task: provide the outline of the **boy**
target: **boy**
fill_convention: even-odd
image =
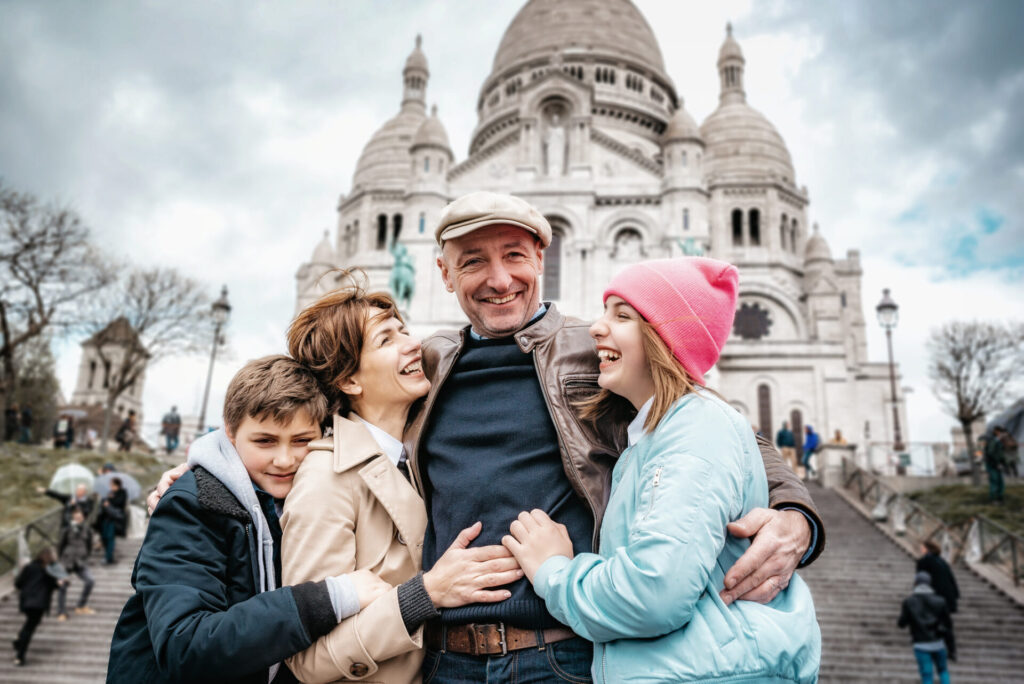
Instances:
[[[277,589],[276,581],[281,575],[279,514],[297,469],[307,452],[307,443],[321,436],[320,426],[327,414],[327,404],[311,372],[287,356],[270,356],[247,363],[231,381],[225,397],[224,428],[193,442],[188,460],[192,470],[182,475],[156,506],[131,579],[137,593],[126,604],[114,632],[106,682],[230,682],[259,684],[296,681],[280,661],[303,650],[390,587],[366,571]]]
[[[83,510],[75,506],[71,512],[70,524],[62,531],[58,548],[58,559],[68,573],[74,573],[83,581],[83,587],[74,613],[81,615],[89,615],[95,612],[87,605],[89,596],[94,585],[94,581],[89,569],[87,561],[92,549],[93,539],[91,528],[86,524]],[[58,595],[58,621],[66,621],[68,617],[66,605],[67,583],[60,584]]]

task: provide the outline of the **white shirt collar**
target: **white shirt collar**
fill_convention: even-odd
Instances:
[[[644,433],[644,424],[652,407],[654,397],[652,396],[642,405],[633,421],[627,426],[628,445],[632,446],[637,443]]]
[[[383,430],[363,419],[354,412],[350,412],[350,416],[354,417],[363,423],[367,428],[377,443],[391,462],[397,466],[404,449],[402,442],[398,440]]]

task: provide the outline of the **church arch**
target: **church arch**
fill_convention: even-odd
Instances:
[[[657,232],[654,227],[653,218],[637,210],[630,208],[623,208],[613,214],[604,221],[596,236],[599,245],[603,245],[609,248],[613,248],[615,240],[621,230],[627,228],[631,228],[639,232],[645,247],[655,244],[655,236]]]
[[[775,305],[788,315],[796,331],[797,339],[807,339],[809,335],[804,318],[799,308],[783,290],[770,284],[758,282],[744,282],[738,294],[738,306],[744,298],[762,298]]]
[[[759,246],[761,243],[760,228],[760,209],[754,208],[749,210],[748,215],[749,237],[749,244],[752,246]]]
[[[731,212],[732,242],[733,246],[742,246],[744,241],[743,238],[743,213],[741,209],[737,208]]]
[[[387,215],[382,213],[377,216],[376,250],[381,250],[385,249],[387,241],[387,226],[388,222]]]
[[[543,266],[542,294],[545,300],[557,301],[561,299],[562,287],[562,264],[564,260],[564,246],[566,233],[560,220],[554,218],[549,220],[552,226],[552,232],[550,244],[544,251]]]

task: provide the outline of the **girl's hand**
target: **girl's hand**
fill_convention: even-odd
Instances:
[[[535,509],[530,512],[522,512],[510,526],[511,535],[506,535],[501,542],[513,555],[531,583],[538,568],[550,557],[560,555],[571,559],[573,555],[572,542],[564,525],[555,522],[543,511]]]
[[[478,536],[482,528],[482,523],[478,522],[461,531],[454,542],[431,569],[423,574],[424,585],[435,607],[457,607],[475,603],[492,603],[502,601],[512,596],[508,590],[491,590],[519,579],[524,575],[518,564],[506,548],[499,545],[469,548],[469,544]]]
[[[391,585],[381,579],[369,570],[359,570],[349,574],[349,578],[355,588],[359,601],[360,611],[376,599],[387,593],[392,589]]]

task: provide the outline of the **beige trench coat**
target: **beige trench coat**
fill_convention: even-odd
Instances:
[[[394,587],[408,580],[421,570],[423,537],[427,521],[425,503],[360,422],[334,416],[334,437],[315,441],[297,473],[281,520],[283,531],[282,551],[283,585],[291,585],[364,569],[370,570]],[[409,636],[403,622],[397,599],[397,589],[393,589],[286,662],[298,679],[304,682],[357,681],[395,684],[420,681],[420,667],[423,657],[422,626]]]

